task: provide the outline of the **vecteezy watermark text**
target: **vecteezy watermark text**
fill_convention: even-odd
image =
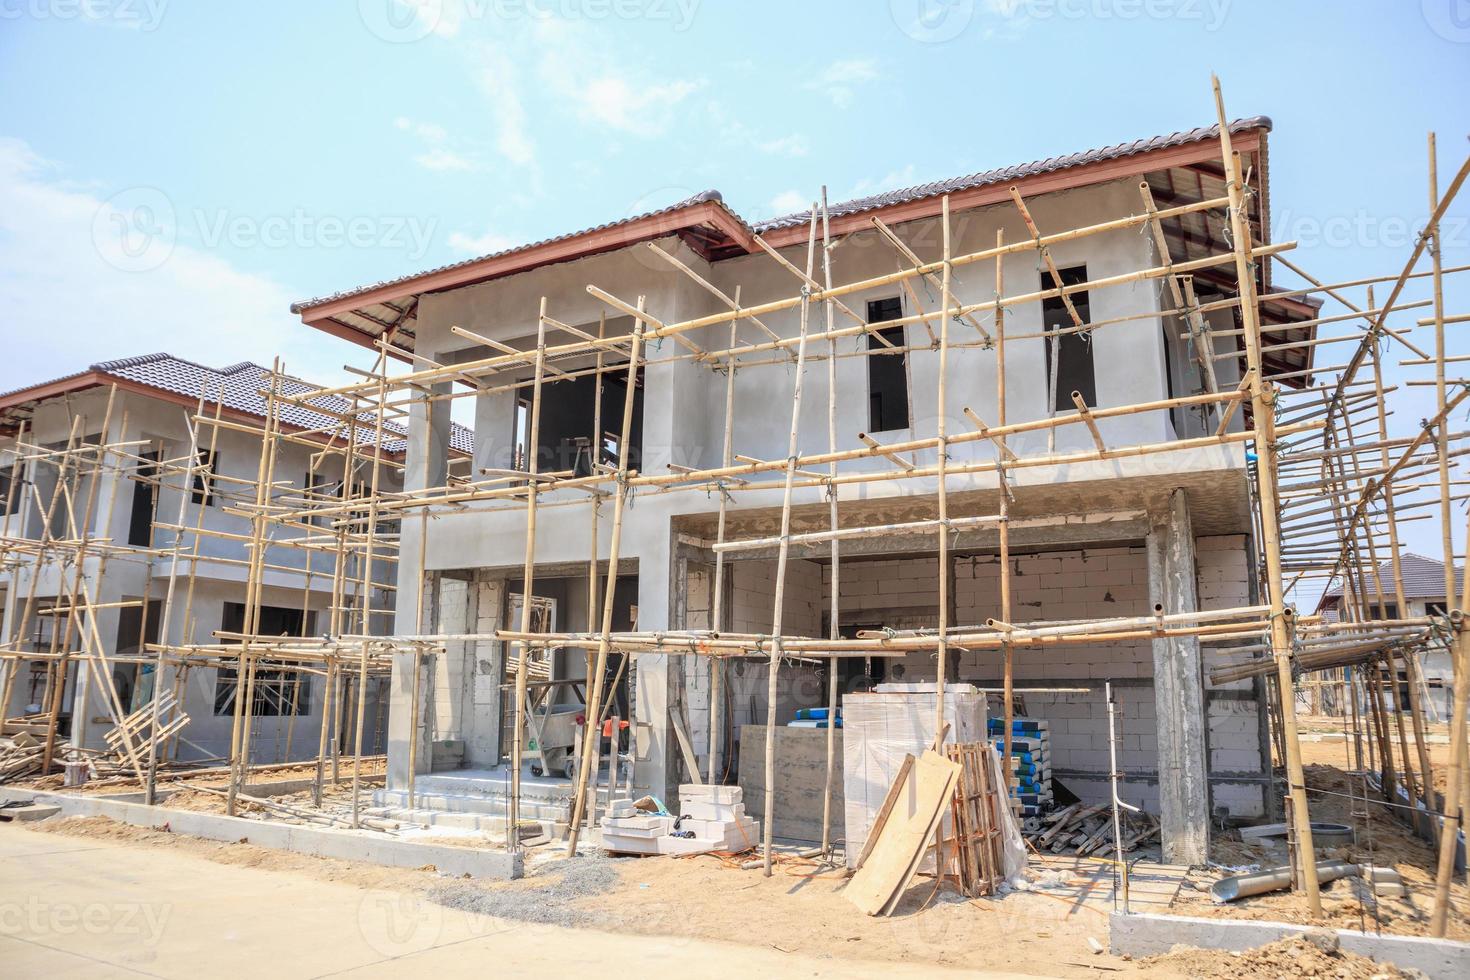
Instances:
[[[25,19],[109,23],[145,31],[154,30],[160,25],[169,0],[0,0],[0,21]]]
[[[920,43],[942,43],[958,37],[977,21],[989,28],[1019,29],[1032,22],[1096,20],[1103,21],[1171,20],[1197,23],[1206,31],[1217,31],[1224,23],[1233,0],[985,0],[889,0],[891,17],[902,32]]]
[[[394,43],[407,43],[420,40],[437,31],[457,27],[466,21],[565,20],[643,20],[669,23],[676,32],[685,31],[691,26],[701,0],[358,0],[359,17],[369,31],[382,40]]]
[[[31,896],[23,901],[0,901],[0,934],[27,936],[118,935],[139,937],[146,946],[156,945],[161,939],[172,909],[170,904],[93,902],[87,903],[48,902],[36,896]]]
[[[118,269],[135,272],[157,269],[169,259],[180,237],[211,250],[224,246],[240,249],[374,248],[397,251],[413,262],[427,254],[437,227],[437,220],[414,215],[341,215],[313,213],[303,208],[270,215],[244,214],[227,209],[193,209],[180,215],[167,195],[153,187],[135,187],[119,192],[103,203],[93,217],[92,232],[94,246],[104,261]]]

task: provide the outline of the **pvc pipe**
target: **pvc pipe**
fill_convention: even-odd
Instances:
[[[1214,884],[1209,892],[1216,903],[1222,904],[1243,898],[1291,887],[1292,871],[1290,865],[1276,868],[1224,878]],[[1325,883],[1360,873],[1359,865],[1337,860],[1320,862],[1316,865],[1318,883]]]

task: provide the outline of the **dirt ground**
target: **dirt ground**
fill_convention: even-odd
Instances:
[[[1325,950],[1300,938],[1279,941],[1238,955],[1180,947],[1165,955],[1147,958],[1143,962],[1148,968],[1195,978],[1284,977],[1333,977],[1345,980],[1371,980],[1417,976],[1358,955],[1337,950]]]
[[[1276,960],[1246,960],[1225,952],[1190,950],[1140,962],[1093,952],[1089,938],[1107,945],[1107,902],[1079,904],[1041,891],[1014,893],[999,899],[963,900],[923,879],[911,888],[894,917],[870,918],[857,911],[841,894],[846,876],[808,861],[785,858],[770,879],[719,857],[566,860],[542,849],[532,849],[529,875],[518,882],[494,883],[441,876],[432,869],[404,870],[283,853],[243,843],[222,844],[119,824],[103,818],[74,818],[29,825],[46,832],[167,848],[223,864],[283,871],[364,888],[405,890],[442,905],[511,919],[641,935],[722,940],[815,956],[1007,971],[1062,977],[1110,974],[1168,977],[1279,976],[1371,977],[1396,975],[1342,958],[1327,957],[1316,974],[1294,969],[1307,961],[1284,950]]]
[[[1391,867],[1401,875],[1408,894],[1402,898],[1366,899],[1356,879],[1342,879],[1323,886],[1322,895],[1326,923],[1339,928],[1378,930],[1407,935],[1426,935],[1432,905],[1437,852],[1379,803],[1363,802],[1361,782],[1340,769],[1342,745],[1304,742],[1303,747],[1312,820],[1345,824],[1353,828],[1357,839],[1353,846],[1329,850],[1324,857]],[[1306,900],[1299,893],[1281,892],[1258,896],[1224,906],[1216,905],[1208,896],[1208,885],[1220,875],[1192,872],[1174,905],[1177,913],[1308,923]],[[1211,844],[1213,862],[1229,867],[1278,867],[1287,863],[1286,849],[1243,842],[1237,833],[1218,834]],[[1449,939],[1470,940],[1470,892],[1461,876],[1452,884],[1451,897],[1456,912],[1450,916]],[[1334,757],[1335,765],[1312,761]]]

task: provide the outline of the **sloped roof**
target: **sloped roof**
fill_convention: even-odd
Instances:
[[[677,233],[713,260],[757,252],[752,232],[772,240],[773,245],[809,220],[809,210],[750,224],[725,204],[719,191],[709,190],[660,209],[415,273],[292,303],[291,310],[311,326],[371,347],[375,339],[391,331],[398,347],[413,350],[419,295],[460,287]],[[1039,179],[1047,183],[1046,192],[1108,179],[1101,169],[1126,158],[1171,151],[1219,138],[1219,125],[1210,125],[883,192],[828,205],[833,223],[888,209],[911,211],[948,194],[1000,192],[1011,182]],[[1254,116],[1229,123],[1231,134],[1267,133],[1273,125],[1267,116]],[[1260,153],[1256,179],[1265,198],[1265,152]],[[1262,233],[1267,212],[1264,200],[1257,204]],[[890,215],[901,222],[914,216],[895,213]]]
[[[86,371],[0,395],[0,414],[19,411],[64,391],[104,384],[110,379],[129,382],[196,402],[202,397],[207,405],[219,404],[227,410],[264,419],[267,399],[260,393],[270,384],[270,370],[247,360],[217,369],[165,353],[155,353],[94,363]],[[279,415],[284,425],[297,429],[319,429],[334,424],[335,417],[291,402],[280,402]],[[383,446],[385,453],[402,454],[407,447],[407,430],[401,424],[385,420]],[[375,413],[361,412],[354,436],[357,445],[371,445],[375,434]],[[473,431],[454,423],[451,434],[451,448],[467,453],[473,452]],[[285,394],[301,394],[321,387],[296,378],[281,376],[279,389]],[[312,402],[328,412],[343,413],[351,411],[351,403],[344,398],[329,396]]]
[[[1418,598],[1445,599],[1444,563],[1412,552],[1400,556],[1400,565],[1406,598]],[[1391,560],[1379,564],[1378,572],[1387,596],[1393,593],[1393,568]],[[1325,605],[1330,600],[1340,600],[1343,594],[1342,585],[1338,584],[1324,593],[1322,601]],[[1457,591],[1463,589],[1464,567],[1456,567],[1455,572],[1455,586]]]
[[[918,200],[995,184],[1009,184],[1021,179],[1195,142],[1219,140],[1218,124],[1113,145],[975,173],[878,193],[828,206],[829,217],[834,219]],[[770,230],[808,224],[811,216],[809,210],[790,214],[755,224],[755,230],[762,234]],[[1233,121],[1230,125],[1231,134],[1257,129],[1271,130],[1272,122],[1266,115]]]

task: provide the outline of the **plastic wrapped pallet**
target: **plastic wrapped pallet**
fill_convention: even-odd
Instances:
[[[935,743],[934,684],[883,684],[870,693],[849,694],[842,699],[845,848],[848,867],[854,867],[873,822],[907,754],[917,756]],[[944,692],[944,717],[949,726],[945,743],[985,741],[986,735],[986,697],[969,684],[949,684]]]

